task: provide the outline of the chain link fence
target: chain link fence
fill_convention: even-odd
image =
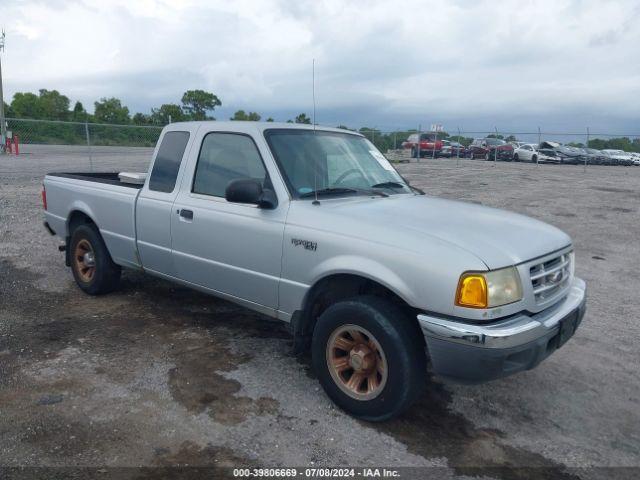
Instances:
[[[636,133],[618,134],[591,132],[587,129],[583,132],[553,132],[539,128],[528,131],[501,131],[496,128],[492,130],[463,130],[459,128],[435,132],[417,130],[383,130],[365,128],[358,130],[392,161],[405,162],[412,161],[419,162],[426,158],[510,160],[539,163],[556,163],[594,165],[640,165],[640,134]],[[482,147],[483,141],[490,138],[500,140],[513,148],[513,153],[507,157],[490,156],[494,149]],[[523,152],[517,149],[525,145],[531,145],[540,154]],[[420,149],[415,139],[416,134],[420,136],[430,147]],[[614,153],[609,150],[617,150],[625,153]]]
[[[636,165],[640,163],[640,134],[615,134],[591,132],[587,129],[583,132],[552,132],[539,128],[521,132],[502,131],[498,128],[484,131],[468,131],[458,128],[435,132],[420,131],[416,129],[381,130],[374,128],[363,128],[359,131],[393,162],[419,162],[434,158],[455,159],[459,165],[460,160],[466,158],[485,159],[487,155],[477,154],[480,150],[472,148],[474,144],[488,138],[496,138],[511,144],[516,152],[519,144],[531,144],[541,151],[544,146],[550,151],[557,149],[568,149],[564,152],[575,157],[571,161],[553,162],[546,158],[543,163],[571,163],[617,165],[634,164],[625,161],[608,159],[600,152],[604,149],[620,150],[633,153]],[[18,142],[21,153],[36,152],[46,154],[60,151],[61,146],[68,146],[68,150],[87,157],[92,168],[92,157],[117,152],[121,155],[141,156],[150,154],[157,141],[163,126],[119,125],[7,118],[7,129]],[[415,139],[417,134],[426,138],[434,148],[426,148],[416,152],[415,143],[408,142],[411,137]],[[516,157],[521,161],[532,161],[531,155],[527,158]]]

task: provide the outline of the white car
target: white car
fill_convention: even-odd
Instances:
[[[635,166],[640,166],[640,153],[635,152],[631,152],[630,154],[631,158],[634,163]]]
[[[529,162],[557,162],[557,158],[550,157],[538,151],[538,146],[535,144],[524,144],[515,150],[514,155],[514,161]]]
[[[602,154],[610,159],[612,164],[625,165],[629,166],[635,164],[634,160],[630,153],[617,149],[602,149]]]

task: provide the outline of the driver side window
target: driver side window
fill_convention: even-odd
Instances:
[[[258,180],[264,187],[267,174],[260,155],[256,146],[251,138],[245,135],[229,133],[209,133],[204,137],[199,155],[194,178],[192,192],[195,193],[220,197],[225,197],[225,191],[227,186],[232,180],[248,178]]]

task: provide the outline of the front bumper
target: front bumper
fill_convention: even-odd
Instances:
[[[523,313],[489,324],[473,324],[422,314],[417,317],[425,338],[434,374],[465,383],[478,383],[504,377],[525,370],[532,369],[566,342],[575,332],[581,322],[586,310],[586,285],[584,281],[575,277],[566,298],[538,314]]]

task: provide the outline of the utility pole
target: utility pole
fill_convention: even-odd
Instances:
[[[2,83],[2,77],[1,54],[0,57],[0,139],[2,147],[0,149],[0,153],[4,151],[3,148],[5,144],[6,138],[6,124],[4,108],[3,92]],[[4,52],[5,42],[5,33],[3,29],[0,35],[0,53]]]

